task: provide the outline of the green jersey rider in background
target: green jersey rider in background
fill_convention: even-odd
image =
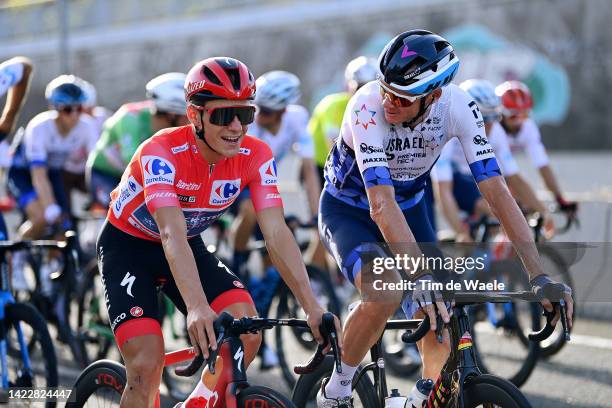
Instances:
[[[155,77],[146,84],[146,93],[148,100],[144,101],[125,104],[105,122],[103,131],[87,162],[87,181],[92,197],[93,203],[108,207],[110,200],[110,193],[119,183],[122,173],[140,144],[161,129],[186,125],[188,121],[186,115],[186,106],[183,87],[186,75],[182,73],[168,73]]]
[[[322,186],[324,183],[323,172],[327,156],[335,140],[339,134],[344,112],[349,100],[356,91],[363,85],[376,79],[376,60],[373,58],[368,58],[364,56],[360,56],[350,61],[345,70],[345,85],[346,91],[332,94],[325,97],[318,103],[314,110],[311,118],[309,122],[308,129],[313,138],[315,151],[315,160]]]

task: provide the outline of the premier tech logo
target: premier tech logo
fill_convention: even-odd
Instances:
[[[212,185],[209,203],[215,205],[220,205],[225,204],[229,202],[233,199],[239,194],[240,190],[241,179],[237,179],[233,180],[215,180]]]

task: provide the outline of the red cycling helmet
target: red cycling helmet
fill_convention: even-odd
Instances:
[[[533,108],[533,100],[529,88],[523,83],[519,81],[506,81],[497,86],[495,90],[497,95],[501,98],[504,111],[511,113],[521,113],[529,111]]]
[[[201,107],[208,101],[218,99],[243,100],[253,99],[255,94],[255,79],[253,75],[246,65],[237,59],[226,57],[211,57],[203,60],[195,64],[188,72],[184,87],[186,100],[189,104]]]

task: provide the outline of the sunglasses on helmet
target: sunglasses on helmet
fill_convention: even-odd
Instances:
[[[56,110],[63,113],[70,114],[74,112],[80,113],[84,110],[83,109],[81,105],[65,105],[63,106],[58,106],[57,105]]]
[[[197,109],[206,111],[209,115],[209,122],[218,126],[227,126],[232,123],[235,117],[237,117],[242,125],[248,125],[254,121],[256,107],[252,106],[246,106],[242,105],[240,106],[227,106],[211,108],[201,108],[196,106]]]
[[[387,90],[381,86],[380,89],[381,96],[384,98],[388,98],[390,102],[394,105],[398,107],[409,107],[425,95],[420,95],[412,96],[408,95],[400,97],[391,92]]]

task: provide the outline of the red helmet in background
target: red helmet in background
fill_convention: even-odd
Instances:
[[[495,90],[496,94],[501,98],[504,114],[508,114],[525,113],[529,111],[533,108],[533,100],[529,88],[523,83],[519,81],[506,81],[497,86]]]
[[[186,78],[184,87],[185,91],[185,97],[188,104],[202,107],[207,101],[218,99],[243,100],[253,99],[255,94],[255,79],[253,75],[246,65],[237,59],[226,57],[211,57],[203,60],[195,64],[189,71]]]

